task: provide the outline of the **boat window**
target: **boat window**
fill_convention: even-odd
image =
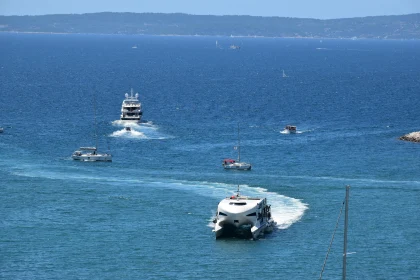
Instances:
[[[254,212],[252,213],[245,216],[256,216],[256,212]]]
[[[232,202],[228,203],[231,205],[235,205],[242,206],[248,204],[245,202]]]
[[[219,215],[223,216],[227,216],[228,215],[222,212],[219,212]]]

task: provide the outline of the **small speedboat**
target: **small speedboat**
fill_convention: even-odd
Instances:
[[[285,127],[285,130],[289,132],[290,133],[295,133],[297,132],[297,128],[296,126],[288,125]]]
[[[267,204],[267,199],[265,198],[242,196],[239,191],[239,185],[238,187],[237,194],[223,199],[218,205],[216,217],[213,222],[215,223],[213,231],[215,234],[216,239],[225,236],[237,236],[252,237],[255,241],[261,234],[271,232],[276,224],[271,215],[271,206]]]

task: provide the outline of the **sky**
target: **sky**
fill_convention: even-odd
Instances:
[[[128,12],[143,13],[147,12],[158,13],[183,13],[199,15],[237,15],[270,16],[325,19],[345,18],[386,15],[399,15],[415,13],[420,13],[420,0],[0,0],[0,15],[34,15],[57,14],[76,14],[102,12]]]

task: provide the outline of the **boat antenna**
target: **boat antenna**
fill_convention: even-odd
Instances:
[[[238,183],[237,190],[237,197],[241,196],[240,195],[239,185]]]
[[[327,261],[329,253],[331,249],[332,243],[334,239],[335,235],[342,212],[344,205],[345,207],[345,220],[344,235],[344,239],[343,260],[343,272],[342,279],[345,280],[346,278],[346,266],[347,246],[347,237],[348,217],[348,205],[349,191],[350,187],[348,184],[346,187],[346,196],[341,208],[340,211],[332,237],[328,249],[320,275],[319,279],[321,280],[322,279],[322,275]]]

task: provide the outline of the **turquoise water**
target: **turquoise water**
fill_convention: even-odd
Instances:
[[[345,185],[350,185],[347,273],[349,279],[419,279],[420,275],[418,265],[420,181],[419,144],[399,141],[399,136],[419,129],[420,41],[330,40],[203,37],[170,37],[97,35],[0,34],[0,125],[6,129],[0,136],[0,279],[206,279],[318,279],[345,194]],[[215,240],[211,227],[218,201],[235,192],[238,183],[244,195],[257,195],[267,197],[278,225],[274,232],[255,241],[236,238]],[[131,87],[139,93],[144,109],[143,122],[133,127],[133,134],[126,133],[119,119],[122,100]],[[78,147],[94,145],[94,107],[96,103],[99,150],[113,153],[113,163],[89,163],[72,161],[70,156]],[[343,224],[341,220],[322,279],[341,278]],[[236,157],[237,124],[241,131],[241,158],[254,166],[251,172],[230,172],[222,169],[222,158]],[[286,124],[297,125],[297,135],[284,134]],[[241,45],[241,50],[229,50],[231,44]],[[216,39],[222,48],[215,48]],[[282,69],[288,77],[282,78]]]

